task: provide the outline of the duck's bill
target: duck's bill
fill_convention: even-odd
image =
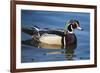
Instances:
[[[83,29],[81,27],[77,27],[77,29],[82,31]]]

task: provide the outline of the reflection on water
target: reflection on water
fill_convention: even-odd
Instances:
[[[62,48],[62,45],[50,45],[50,44],[45,44],[45,43],[36,43],[36,42],[35,43],[33,39],[27,40],[26,41],[22,41],[22,44],[24,44],[24,45],[29,45],[31,46],[34,47],[34,48],[32,48],[34,52],[34,50],[36,51],[35,49],[42,49],[42,51],[40,50],[39,51],[43,52],[44,51],[44,53],[43,54],[41,54],[41,57],[43,55],[43,56],[48,56],[49,57],[50,55],[62,55],[65,56],[63,59],[63,60],[73,60],[73,56],[74,56],[74,50],[76,46],[75,44],[74,45],[70,45],[66,47],[65,49],[64,48]],[[60,57],[56,57],[54,56],[52,58],[55,59],[56,62],[58,58],[58,61],[60,60]],[[31,61],[33,61],[36,60],[33,57]],[[40,53],[37,52],[38,54]],[[48,50],[47,52],[46,50]],[[36,48],[36,47],[38,47]],[[52,50],[50,51],[50,50]],[[22,46],[23,47],[23,46]],[[35,46],[35,47],[34,46]],[[35,49],[34,49],[35,48]],[[30,50],[30,49],[29,49]],[[56,50],[56,51],[55,51]],[[46,51],[46,52],[45,52]],[[34,53],[33,53],[34,54]],[[24,57],[25,58],[25,57]]]
[[[65,53],[64,53],[67,60],[72,60],[74,55],[74,50],[75,50],[74,46],[69,46],[65,49]]]
[[[46,48],[51,49],[62,49],[60,48],[64,49],[64,51],[60,52],[51,52],[48,54],[64,54],[66,59],[68,60],[72,60],[74,53],[74,49],[76,48],[76,44],[67,46],[65,49],[61,47],[63,46],[59,45],[52,45],[43,43],[39,43],[38,48],[41,48],[48,49]]]

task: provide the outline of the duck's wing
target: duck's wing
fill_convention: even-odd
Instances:
[[[62,29],[49,29],[51,28],[38,29],[40,31],[35,30],[37,29],[32,28],[22,27],[22,32],[27,33],[27,34],[32,35],[37,34],[38,31],[40,34],[41,35],[45,33],[51,34],[55,34],[60,36],[64,35],[64,30]]]
[[[39,30],[38,32],[37,30],[25,27],[22,27],[21,31],[27,34],[33,36],[31,35],[36,35],[39,31],[40,34],[41,35],[45,33],[49,33],[49,30],[47,29],[39,29]]]
[[[62,29],[50,29],[46,32],[49,34],[55,34],[61,36],[65,35],[64,34],[64,30]]]

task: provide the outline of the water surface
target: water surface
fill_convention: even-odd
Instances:
[[[25,45],[21,45],[21,61],[22,63],[31,62],[41,62],[54,61],[75,60],[86,60],[90,59],[90,15],[89,13],[73,12],[69,12],[53,11],[46,11],[30,10],[21,10],[21,26],[28,27],[28,28],[35,25],[39,26],[41,28],[46,28],[59,29],[63,29],[65,24],[67,20],[72,19],[76,19],[80,22],[80,26],[84,29],[84,31],[80,31],[76,30],[74,32],[77,38],[77,48],[74,49],[74,52],[69,50],[70,52],[69,54],[67,51],[67,55],[63,53],[64,51],[65,50],[61,48],[59,49],[53,48],[55,49],[44,48],[46,49],[42,48],[38,48],[33,46]],[[31,38],[31,36],[27,34],[22,32],[21,39],[22,40],[32,39]],[[70,55],[72,54],[73,56]]]

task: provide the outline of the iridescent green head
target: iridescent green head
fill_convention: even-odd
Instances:
[[[74,29],[84,30],[80,27],[79,21],[78,20],[74,20],[72,19],[68,21],[67,22],[65,26],[65,30],[67,30],[69,32],[73,32]]]

